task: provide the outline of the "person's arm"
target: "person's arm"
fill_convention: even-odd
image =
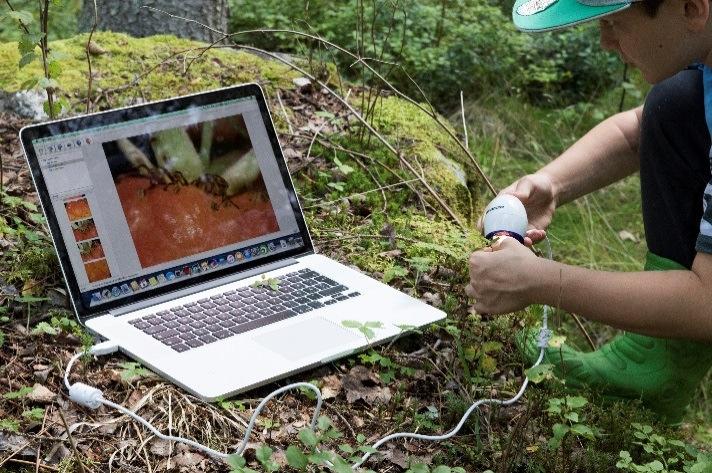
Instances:
[[[474,307],[480,313],[506,313],[521,309],[532,303],[546,304],[622,329],[647,335],[670,338],[681,338],[712,342],[712,254],[697,253],[691,270],[631,272],[603,272],[567,265],[536,256],[513,239],[505,237],[490,249],[473,253],[470,259],[470,284],[466,289],[467,294],[476,299]]]
[[[533,174],[524,176],[505,188],[500,192],[514,195],[523,203],[527,212],[529,227],[525,240],[527,246],[542,240],[555,212],[556,207],[628,176],[639,168],[638,152],[642,107],[617,114],[605,120],[592,129],[557,158]]]
[[[638,170],[640,161],[638,154],[642,105],[640,107],[616,114],[601,122],[554,160],[535,173],[546,175],[552,182],[556,205],[559,206],[619,180]]]

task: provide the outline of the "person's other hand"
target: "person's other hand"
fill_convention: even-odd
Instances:
[[[487,314],[496,314],[507,313],[522,309],[531,303],[530,296],[530,290],[537,273],[537,263],[541,260],[527,248],[511,237],[499,237],[492,246],[472,253],[469,259],[470,282],[465,289],[467,295],[475,299],[474,308],[478,313]]]
[[[532,174],[523,177],[501,191],[500,194],[510,194],[516,196],[522,203],[527,211],[528,223],[528,229],[524,238],[524,243],[528,248],[542,240],[546,237],[546,229],[550,223],[557,205],[554,187],[548,176],[540,174]],[[483,228],[483,216],[482,215],[476,224],[481,232]]]

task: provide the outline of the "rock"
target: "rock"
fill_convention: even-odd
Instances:
[[[19,115],[24,118],[28,118],[39,121],[48,119],[48,115],[44,112],[43,104],[46,98],[46,93],[34,90],[27,90],[13,93],[9,93],[0,91],[0,111],[11,112]]]
[[[56,397],[57,395],[41,384],[37,383],[33,386],[33,390],[27,395],[27,399],[34,402],[47,404],[52,402]]]
[[[291,81],[300,89],[307,88],[311,86],[311,80],[307,78],[303,77],[297,77],[299,78],[295,78]]]

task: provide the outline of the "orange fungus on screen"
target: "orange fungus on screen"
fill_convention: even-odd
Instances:
[[[248,190],[230,197],[230,202],[224,202],[222,197],[209,194],[194,185],[152,186],[148,178],[122,175],[116,186],[133,241],[142,267],[148,267],[229,245],[277,231],[279,227],[273,210],[264,190]]]

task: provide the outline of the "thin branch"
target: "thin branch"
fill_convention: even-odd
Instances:
[[[86,473],[86,471],[82,460],[73,438],[72,434],[69,429],[68,425],[64,416],[61,409],[58,408],[57,411],[59,415],[66,430],[67,436],[73,451],[77,459],[78,465],[79,463],[79,468],[82,473]]]
[[[465,146],[469,149],[468,134],[466,122],[465,117],[464,96],[463,91],[460,91],[460,98],[461,110],[462,122],[464,138],[464,142]]]
[[[360,196],[375,192],[377,192],[392,188],[399,187],[405,185],[409,183],[420,181],[420,179],[412,179],[410,180],[383,186],[377,188],[362,192],[356,193],[336,199],[331,201],[323,202],[316,204],[304,207],[302,208],[305,210],[317,207],[321,207],[326,206],[343,201],[345,199],[349,199],[356,196]]]
[[[98,12],[96,0],[93,0],[94,8],[94,20],[93,25],[88,38],[85,49],[85,53],[87,58],[88,70],[88,82],[86,108],[86,114],[90,113],[91,109],[92,99],[91,101],[92,93],[93,78],[92,71],[92,65],[90,49],[90,44],[92,40],[93,35],[97,27],[98,21]]]
[[[196,20],[176,15],[170,13],[160,9],[142,4],[141,8],[144,8],[162,13],[167,15],[172,18],[180,19],[187,22],[195,23],[202,27],[220,35],[225,35],[225,33],[221,31],[207,25]]]
[[[289,66],[298,71],[327,91],[346,107],[382,144],[392,153],[415,175],[419,178],[421,182],[440,205],[459,226],[464,229],[465,227],[458,216],[452,210],[442,198],[423,177],[419,175],[407,159],[399,152],[376,130],[363,118],[359,112],[338,94],[332,90],[329,86],[316,78],[300,67],[289,61],[277,55],[261,49],[249,46],[234,44],[235,48],[258,52],[273,58]]]
[[[282,111],[285,117],[285,119],[288,125],[288,128],[290,132],[290,134],[294,134],[294,131],[291,122],[284,105],[279,90],[277,90],[277,97]]]

